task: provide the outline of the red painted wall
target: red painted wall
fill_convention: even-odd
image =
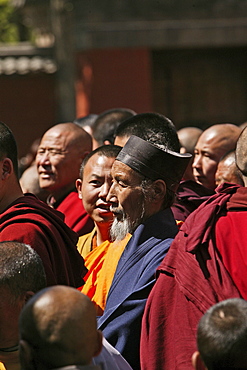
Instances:
[[[40,75],[29,75],[21,76],[17,75],[9,76],[1,76],[0,83],[0,121],[2,121],[8,125],[14,133],[18,146],[19,156],[23,156],[28,150],[33,141],[42,135],[46,129],[55,123],[56,111],[56,106],[54,90],[55,86],[54,75],[38,74]]]
[[[88,113],[100,113],[105,110],[118,107],[130,108],[134,110],[138,113],[152,111],[152,88],[151,77],[152,75],[150,54],[148,50],[144,49],[115,49],[113,50],[98,50],[90,51],[78,54],[78,63],[79,80],[77,87],[77,116],[81,116]]]

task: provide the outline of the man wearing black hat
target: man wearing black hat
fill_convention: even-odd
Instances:
[[[157,268],[167,252],[172,240],[177,232],[177,226],[169,206],[171,207],[176,189],[191,156],[187,154],[182,155],[174,151],[177,146],[177,138],[173,131],[168,149],[160,149],[157,144],[162,144],[162,148],[166,147],[163,142],[151,143],[133,135],[120,152],[113,165],[112,170],[113,183],[108,196],[114,216],[114,220],[111,231],[114,239],[122,239],[129,231],[132,235],[119,261],[115,275],[108,295],[104,314],[99,319],[99,328],[103,331],[104,335],[124,356],[134,369],[140,369],[139,354],[140,331],[142,315],[146,301],[155,281],[154,275]],[[155,114],[149,114],[148,118],[166,122],[165,117]],[[138,116],[147,118],[145,114],[135,116],[135,121]]]

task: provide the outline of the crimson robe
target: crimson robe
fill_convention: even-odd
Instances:
[[[69,285],[75,287],[79,287],[83,285],[83,277],[86,272],[83,259],[79,253],[76,247],[78,235],[69,228],[63,221],[64,216],[59,212],[51,208],[43,202],[39,200],[32,194],[26,194],[13,202],[0,216],[0,241],[16,241],[30,245],[39,255],[43,262],[47,278],[47,285],[61,284],[62,285]]]
[[[74,231],[78,233],[79,237],[92,231],[94,227],[94,222],[90,217],[85,210],[81,200],[78,196],[78,191],[74,190],[67,195],[59,204],[54,203],[54,208],[63,213],[65,216],[64,222]]]
[[[215,224],[228,215],[227,205],[241,187],[233,185],[226,185],[218,189],[219,193],[211,197],[189,216],[180,229],[166,256],[159,267],[157,273],[157,280],[147,302],[142,323],[141,350],[141,360],[142,370],[159,370],[163,369],[192,370],[191,357],[196,348],[196,333],[199,320],[206,310],[214,304],[227,298],[242,297],[238,281],[233,279],[230,271],[224,262],[228,253],[227,249],[235,249],[235,239],[239,239],[237,233],[232,233],[231,239],[228,236],[220,253],[217,247],[217,233],[215,239]],[[247,237],[247,228],[241,229],[241,236],[238,244],[245,248]],[[247,221],[247,210],[241,214],[245,219],[245,225]],[[234,265],[243,264],[247,261],[238,260]],[[231,220],[233,220],[237,212],[231,212]],[[235,219],[237,225],[239,218]],[[247,196],[247,189],[244,189]]]

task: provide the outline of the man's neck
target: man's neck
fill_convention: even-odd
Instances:
[[[71,184],[67,186],[62,188],[63,189],[58,189],[58,190],[51,193],[47,200],[47,203],[51,206],[58,206],[62,201],[69,193],[75,189],[75,184]]]
[[[16,200],[24,195],[23,194],[23,193],[19,184],[20,183],[18,183],[13,186],[10,186],[0,199],[0,214],[6,210],[9,206],[11,204]]]
[[[110,234],[110,227],[109,223],[100,223],[96,224],[95,222],[96,228],[97,246],[98,246],[107,240],[111,241]]]

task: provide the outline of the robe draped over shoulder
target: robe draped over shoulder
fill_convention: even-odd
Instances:
[[[58,284],[79,287],[84,284],[83,277],[86,272],[83,259],[76,247],[78,235],[74,232],[63,222],[64,216],[59,212],[53,209],[43,202],[39,200],[32,194],[27,194],[15,200],[0,216],[0,241],[16,241],[30,245],[41,257],[45,270],[47,278],[47,284],[50,285]]]
[[[220,253],[215,242],[215,224],[225,212],[227,203],[240,187],[233,185],[225,185],[220,189],[218,194],[212,196],[188,217],[180,229],[178,234],[172,244],[168,253],[157,270],[157,281],[148,299],[144,314],[142,325],[141,348],[141,362],[143,370],[158,370],[162,369],[177,370],[192,370],[191,357],[196,348],[196,331],[199,320],[206,310],[214,304],[225,299],[235,297],[241,297],[241,293],[224,264],[224,252]]]

